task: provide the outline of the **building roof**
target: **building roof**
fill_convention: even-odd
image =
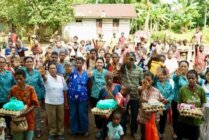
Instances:
[[[75,18],[127,18],[125,19],[135,18],[137,16],[136,13],[134,6],[130,4],[83,4],[79,5],[74,5]]]

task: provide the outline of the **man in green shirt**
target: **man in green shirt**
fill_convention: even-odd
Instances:
[[[140,67],[137,66],[133,63],[136,61],[136,57],[134,53],[135,52],[127,52],[125,57],[125,61],[121,68],[120,72],[122,81],[122,85],[124,85],[128,87],[130,87],[131,91],[130,92],[130,99],[129,104],[131,112],[131,135],[134,136],[137,131],[137,118],[139,103],[138,87],[143,78],[143,72]]]

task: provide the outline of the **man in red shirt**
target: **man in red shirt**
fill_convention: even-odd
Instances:
[[[119,39],[119,44],[121,48],[123,47],[126,40],[126,38],[124,36],[124,31],[123,33],[122,31],[121,36]]]
[[[200,45],[195,45],[195,65],[199,67],[201,71],[205,69],[206,59],[206,54],[204,52],[204,46],[202,45],[198,46]]]

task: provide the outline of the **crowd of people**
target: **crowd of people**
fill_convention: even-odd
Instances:
[[[29,46],[24,47],[20,37],[14,33],[10,34],[4,44],[5,51],[0,56],[0,108],[9,101],[9,97],[15,97],[23,102],[29,107],[20,117],[26,117],[28,124],[28,130],[21,132],[11,132],[9,124],[11,118],[5,116],[6,124],[6,138],[17,140],[32,140],[34,135],[38,138],[42,137],[43,133],[41,123],[46,120],[49,131],[48,140],[64,139],[64,134],[65,124],[69,122],[69,127],[71,131],[71,135],[83,134],[85,137],[89,136],[89,128],[94,127],[89,125],[89,119],[88,114],[89,108],[96,107],[97,101],[108,99],[115,99],[118,94],[123,95],[124,103],[117,108],[109,117],[94,115],[97,132],[95,135],[95,139],[112,140],[122,140],[127,133],[127,127],[130,123],[130,132],[134,139],[139,132],[141,140],[146,140],[146,123],[150,120],[152,113],[149,113],[142,109],[142,104],[151,100],[159,101],[165,105],[163,112],[154,112],[159,139],[163,139],[166,125],[169,124],[167,120],[172,118],[173,139],[180,140],[184,138],[191,140],[197,140],[200,136],[200,126],[204,120],[197,118],[190,118],[179,115],[178,109],[180,103],[192,104],[196,107],[201,109],[203,113],[206,101],[206,97],[209,93],[209,71],[207,68],[208,55],[204,52],[204,46],[201,42],[201,35],[198,29],[193,38],[194,43],[190,45],[187,40],[166,42],[154,41],[149,45],[145,38],[138,38],[137,42],[133,43],[122,33],[118,39],[115,33],[110,41],[105,41],[101,33],[96,40],[79,40],[79,37],[75,36],[67,42],[64,42],[60,36],[53,36],[49,41],[49,45],[45,48],[42,47],[36,35],[31,36]],[[69,111],[69,118],[64,118],[66,111]],[[46,119],[43,119],[42,113],[46,112]]]

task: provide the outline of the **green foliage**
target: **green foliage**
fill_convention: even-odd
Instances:
[[[192,29],[198,25],[206,27],[209,22],[209,0],[177,0],[177,2],[172,4],[162,3],[161,0],[0,0],[0,19],[10,23],[21,31],[25,31],[25,27],[33,28],[34,26],[38,26],[44,28],[50,27],[54,29],[58,28],[61,25],[72,20],[74,14],[71,5],[74,4],[93,4],[108,3],[115,4],[120,3],[125,4],[127,3],[132,4],[136,7],[137,17],[131,23],[132,26],[131,33],[143,28],[151,32],[151,33],[169,29],[176,32],[176,33],[187,32],[188,29]]]
[[[140,26],[142,26],[146,29],[150,30],[151,31],[156,31],[168,29],[173,29],[176,31],[178,31],[182,29],[186,30],[189,28],[193,27],[198,24],[197,23],[194,19],[201,17],[201,13],[200,12],[201,6],[199,2],[184,0],[180,0],[177,2],[170,5],[168,4],[162,3],[155,1],[150,1],[144,0],[139,3],[135,4],[137,13],[137,17],[133,22],[133,28],[134,30],[139,29]]]
[[[73,11],[71,7],[72,1],[70,0],[1,0],[0,3],[0,17],[9,23],[10,23],[18,27],[26,26],[31,26],[35,25],[42,26],[42,25],[47,26],[54,28],[55,28],[66,22],[69,22],[73,17]]]
[[[159,31],[157,32],[152,33],[151,36],[152,41],[158,40],[162,41],[167,40],[165,41],[174,40],[178,40],[178,41],[186,39],[187,40],[190,42],[195,32],[195,29],[191,29],[193,30],[189,30],[183,33],[184,34],[180,33],[174,32],[170,30]],[[209,36],[208,31],[209,33],[209,28],[204,28],[202,31],[203,38],[202,39],[203,43],[208,43],[209,41]]]

